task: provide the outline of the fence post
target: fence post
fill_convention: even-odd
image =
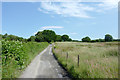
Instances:
[[[67,59],[68,57],[68,51],[67,53]]]
[[[67,65],[67,61],[68,57],[68,53],[67,51],[66,58],[66,67]]]
[[[78,56],[78,68],[79,66],[79,54]]]

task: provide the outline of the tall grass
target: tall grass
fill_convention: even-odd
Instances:
[[[118,54],[118,43],[111,43],[113,42],[105,43],[88,43],[72,42],[58,42],[56,43],[55,44],[55,50],[54,48],[53,52],[57,58],[58,60],[67,70],[74,78],[118,78],[118,56],[117,58]],[[78,64],[78,54],[80,59],[79,62],[79,67]],[[68,59],[66,59],[66,54],[67,56],[66,52],[67,54],[68,52]]]
[[[4,41],[3,39],[2,44],[2,78],[15,78],[19,77],[21,73],[27,66],[32,60],[35,56],[48,46],[48,43],[46,42],[36,43],[38,42],[30,42],[24,43],[17,41]]]
[[[1,57],[2,51],[2,44],[0,40],[0,80],[2,77],[2,57],[1,59],[2,55]],[[1,38],[1,37],[0,36],[0,38]]]

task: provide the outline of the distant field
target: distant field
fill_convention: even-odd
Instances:
[[[90,43],[74,42],[59,42],[55,43],[55,49],[53,51],[56,56],[58,59],[58,60],[67,70],[74,78],[118,78],[118,56],[117,58],[118,54],[118,43],[116,42],[97,43]],[[78,54],[79,56],[79,67],[78,64]],[[68,52],[68,59],[66,59],[67,54]]]

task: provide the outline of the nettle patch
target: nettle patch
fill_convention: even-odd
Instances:
[[[16,64],[19,69],[25,68],[23,67],[25,66],[23,66],[25,62],[24,62],[28,57],[27,56],[24,52],[24,51],[23,47],[22,42],[16,41],[4,41],[3,39],[2,44],[2,66],[6,66],[10,64],[10,60],[11,61],[15,64]]]

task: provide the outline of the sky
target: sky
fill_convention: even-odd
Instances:
[[[31,36],[35,35],[38,31],[42,31],[46,29],[53,30],[59,35],[63,35],[66,34],[70,36],[70,38],[74,39],[75,40],[80,40],[84,37],[88,36],[92,39],[104,38],[105,36],[105,34],[109,34],[113,36],[113,38],[118,38],[118,5],[117,7],[118,2],[114,0],[111,0],[111,2],[106,2],[106,0],[102,2],[3,2],[2,5],[2,34],[6,34],[5,33],[16,35],[21,37],[28,38]]]

